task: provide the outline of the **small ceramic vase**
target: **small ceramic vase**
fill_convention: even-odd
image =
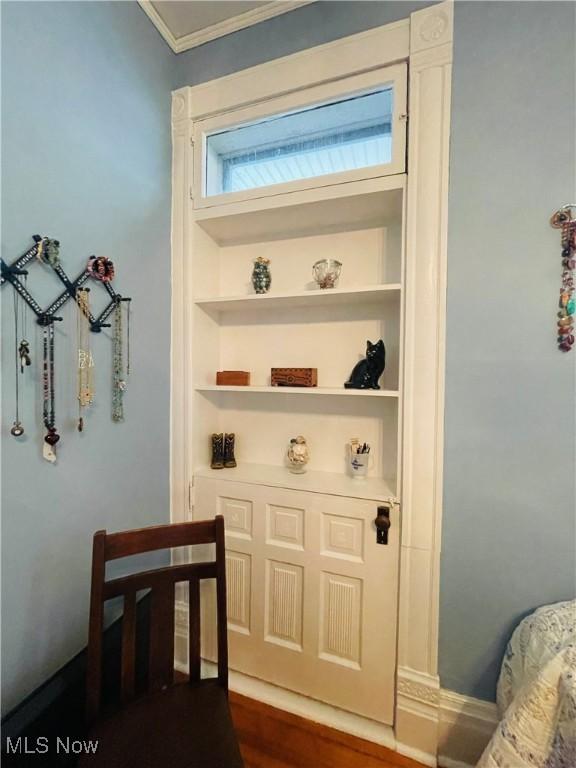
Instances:
[[[310,456],[309,450],[305,439],[303,436],[299,436],[291,439],[287,452],[287,461],[290,472],[298,474],[303,474],[306,470],[306,464],[309,462]]]
[[[271,283],[271,275],[269,266],[270,260],[263,257],[259,257],[255,259],[252,275],[252,283],[256,294],[264,294],[269,291]]]

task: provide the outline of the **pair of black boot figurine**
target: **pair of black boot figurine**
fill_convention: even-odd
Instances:
[[[237,466],[234,453],[235,443],[235,434],[213,433],[211,438],[212,442],[212,450],[211,469],[233,468]]]

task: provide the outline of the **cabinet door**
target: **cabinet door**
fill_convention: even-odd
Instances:
[[[379,502],[202,478],[196,479],[195,520],[223,514],[226,524],[229,648],[230,668],[384,723],[392,724],[396,651],[397,598],[399,535],[398,507],[391,509],[391,526],[387,545],[377,544],[374,523]],[[213,634],[206,629],[203,639],[205,656],[213,658]],[[204,606],[205,618],[209,618],[210,607]]]

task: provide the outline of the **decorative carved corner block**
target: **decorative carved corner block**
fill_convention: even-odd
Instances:
[[[415,53],[439,46],[452,41],[453,37],[453,4],[451,0],[446,1],[411,14],[410,53]]]
[[[437,677],[400,667],[398,670],[397,687],[398,695],[405,697],[421,704],[436,707],[439,705],[440,697],[439,682]]]
[[[172,99],[171,116],[172,124],[186,119],[189,115],[188,103],[189,97],[189,87],[185,87],[172,92]]]

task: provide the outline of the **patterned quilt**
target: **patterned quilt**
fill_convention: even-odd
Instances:
[[[576,600],[540,608],[521,622],[514,632],[506,650],[498,685],[497,699],[501,720],[476,768],[576,768]]]

